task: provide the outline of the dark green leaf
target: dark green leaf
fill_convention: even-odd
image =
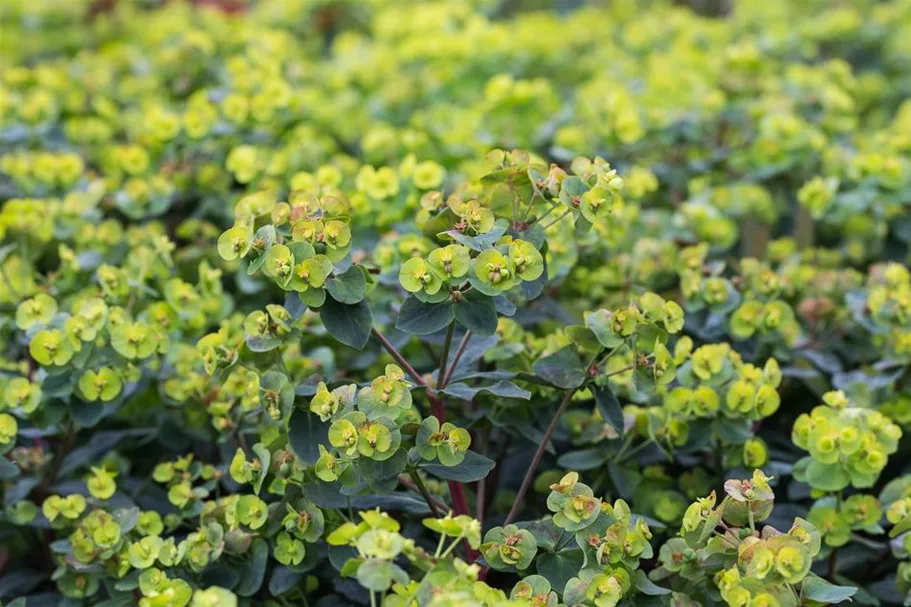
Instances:
[[[557,464],[565,469],[579,471],[590,470],[598,468],[602,466],[604,462],[604,456],[599,449],[585,449],[566,452],[557,459]]]
[[[250,556],[250,560],[246,567],[244,567],[242,578],[235,590],[236,594],[243,597],[249,597],[254,595],[260,588],[263,582],[267,563],[269,550],[267,544],[264,540],[256,538],[253,543],[249,552]]]
[[[7,481],[12,480],[20,476],[20,471],[17,465],[4,457],[0,457],[0,481]]]
[[[492,248],[495,243],[506,233],[506,225],[499,224],[486,233],[473,237],[462,233],[457,230],[450,230],[444,233],[454,240],[476,251],[481,251]]]
[[[412,295],[402,304],[396,324],[396,328],[412,335],[428,335],[441,330],[449,325],[454,318],[453,306],[450,300],[437,303],[423,303]]]
[[[553,588],[564,588],[569,580],[578,574],[584,563],[583,551],[577,548],[553,553],[545,553],[538,558],[536,564],[537,572],[548,580]]]
[[[645,595],[656,596],[671,594],[671,590],[658,586],[650,580],[642,569],[636,571],[633,577],[633,586]]]
[[[328,279],[326,283],[326,288],[332,298],[339,302],[346,304],[355,304],[363,300],[366,295],[366,281],[364,273],[358,265],[352,265],[343,273]]]
[[[277,566],[271,575],[268,588],[271,595],[276,596],[283,594],[298,585],[305,575],[304,573],[292,571],[286,567],[282,566]]]
[[[428,463],[423,466],[424,470],[442,479],[464,482],[474,482],[486,477],[489,472],[496,466],[494,461],[477,453],[472,451],[468,451],[463,462],[456,466],[448,467],[438,463]]]
[[[834,604],[848,601],[857,593],[857,588],[848,586],[837,586],[811,573],[803,580],[801,588],[801,595],[803,599],[808,599],[826,604]]]
[[[263,443],[257,443],[251,448],[260,462],[260,468],[256,478],[253,480],[253,487],[255,494],[259,494],[264,480],[268,474],[270,468],[271,458],[271,454],[268,448]]]
[[[497,311],[494,298],[484,295],[475,289],[462,294],[462,299],[454,305],[454,311],[455,317],[461,324],[475,333],[482,336],[494,334],[498,325]]]
[[[619,465],[611,461],[608,466],[608,470],[612,481],[620,496],[628,500],[632,498],[641,481],[641,475],[635,463],[630,461]]]
[[[291,449],[300,460],[309,465],[314,466],[319,457],[318,446],[321,444],[328,448],[328,430],[329,424],[321,421],[318,416],[310,412],[295,408],[290,417],[288,423],[288,439]]]
[[[449,384],[440,392],[466,401],[472,400],[479,392],[486,392],[498,397],[505,398],[522,399],[527,400],[531,398],[531,393],[519,387],[510,381],[502,380],[493,384],[485,386],[470,386],[465,383],[455,383]]]
[[[586,378],[586,370],[582,361],[571,346],[567,346],[555,353],[540,359],[534,363],[533,370],[537,376],[554,386],[567,389],[577,388],[583,384]]]
[[[373,321],[372,311],[366,301],[362,301],[353,305],[336,302],[333,298],[328,298],[320,309],[320,317],[328,332],[334,337],[344,344],[359,350],[367,343],[371,332]]]
[[[617,432],[621,438],[624,434],[624,419],[621,405],[611,389],[608,385],[603,386],[595,385],[592,389],[595,399],[597,408],[603,420],[607,423]]]

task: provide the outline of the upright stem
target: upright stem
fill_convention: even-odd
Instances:
[[[423,481],[420,476],[416,471],[412,471],[410,475],[414,482],[414,486],[423,497],[435,518],[440,518],[440,514],[435,501],[429,493]]]
[[[553,418],[544,433],[521,484],[512,506],[503,525],[508,525],[515,519],[527,491],[532,482],[536,470],[539,464],[550,438],[554,431],[560,418],[568,407],[575,392],[575,388],[566,391],[562,400]]]
[[[414,380],[417,384],[424,388],[429,400],[432,414],[438,419],[441,424],[446,421],[445,406],[442,400],[434,389],[430,387],[420,374],[409,364],[395,347],[375,326],[371,331],[387,351]],[[453,508],[456,514],[468,514],[468,507],[462,483],[455,481],[448,481]],[[451,371],[457,363],[466,344],[471,332],[468,331],[462,341],[447,375],[451,375]],[[468,547],[466,542],[466,551],[469,562],[473,562],[477,556],[475,552]]]
[[[421,375],[408,363],[402,355],[395,347],[375,326],[372,330],[374,335],[380,342],[387,351],[396,361],[412,378],[416,383],[427,390],[429,395],[433,392]]]
[[[441,389],[446,386],[441,383],[446,370],[455,327],[455,320],[448,325],[442,352],[441,355],[439,369],[437,377],[437,388]]]
[[[469,340],[472,335],[472,331],[468,330],[463,337],[458,346],[452,361],[444,376],[438,384],[441,389],[447,385],[453,374],[467,346]]]
[[[567,210],[555,219],[550,222],[541,228],[545,230],[558,223],[564,218],[572,212],[572,208],[568,208]]]
[[[813,246],[815,234],[815,220],[807,209],[802,205],[798,205],[796,215],[794,229],[794,237],[799,250],[805,249]]]

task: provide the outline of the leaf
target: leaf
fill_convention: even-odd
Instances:
[[[624,419],[621,405],[609,386],[601,386],[595,385],[592,389],[595,399],[597,408],[603,420],[613,428],[618,434],[622,438],[624,434]]]
[[[529,400],[531,396],[531,393],[519,387],[511,381],[502,380],[493,384],[485,386],[470,386],[464,383],[455,383],[449,384],[440,392],[466,401],[472,400],[479,392],[486,392],[498,397]]]
[[[356,265],[352,265],[343,273],[328,279],[325,286],[328,291],[330,296],[337,301],[346,304],[355,304],[363,300],[366,295],[366,279],[364,273],[360,267]]]
[[[558,457],[557,464],[563,468],[570,470],[582,471],[595,469],[601,467],[604,462],[604,456],[600,450],[592,448],[567,452]]]
[[[320,317],[328,332],[339,341],[344,344],[359,350],[363,349],[369,338],[372,329],[373,319],[372,311],[366,301],[361,301],[353,305],[341,303],[329,298],[320,309]]]
[[[553,551],[564,534],[562,529],[558,528],[553,522],[552,518],[548,518],[543,519],[516,523],[517,528],[528,530],[535,538],[538,548],[549,551]]]
[[[263,582],[269,553],[268,546],[264,540],[257,538],[253,543],[249,552],[252,554],[250,562],[243,570],[243,574],[241,580],[235,590],[236,594],[243,597],[249,597],[254,595],[260,588]]]
[[[565,588],[567,582],[578,574],[584,563],[584,556],[582,550],[576,548],[555,553],[545,553],[538,558],[536,564],[537,572],[548,580],[553,588]]]
[[[644,594],[651,596],[657,596],[670,594],[671,590],[658,586],[650,580],[643,570],[639,569],[635,573],[632,580],[634,587]]]
[[[321,421],[317,415],[301,409],[295,409],[290,416],[288,423],[288,438],[291,449],[300,460],[309,465],[315,465],[320,455],[317,447],[321,444],[328,448],[328,432],[329,424]]]
[[[275,567],[270,578],[268,587],[270,595],[277,596],[283,594],[298,585],[303,578],[305,573],[292,571],[286,567],[280,565]]]
[[[820,489],[824,491],[838,491],[844,489],[850,483],[850,479],[847,473],[840,464],[824,464],[813,460],[809,462],[806,471],[806,482],[810,484],[814,489]]]
[[[268,473],[271,461],[271,454],[268,448],[263,443],[257,443],[251,448],[259,460],[260,464],[259,472],[253,483],[253,488],[256,495],[259,495],[263,483]]]
[[[571,346],[567,346],[555,353],[540,359],[534,363],[533,370],[537,376],[554,386],[567,389],[577,388],[583,384],[587,375],[582,361]]]
[[[503,295],[497,295],[494,299],[495,306],[498,313],[508,317],[512,316],[516,313],[517,309],[516,305],[505,296]]]
[[[203,572],[201,576],[201,580],[204,586],[217,586],[228,589],[233,589],[240,581],[241,575],[238,570],[229,566],[225,563],[217,562],[208,566]]]
[[[77,426],[81,428],[90,428],[96,425],[105,415],[105,405],[100,402],[87,403],[85,402],[73,402],[71,409],[71,415]]]
[[[906,532],[911,529],[911,514],[909,514],[904,517],[890,530],[889,535],[890,538],[894,538],[901,534]]]
[[[436,476],[445,480],[452,480],[462,482],[474,482],[486,477],[489,472],[494,468],[496,462],[475,452],[468,450],[465,455],[465,459],[461,463],[456,466],[448,467],[438,463],[428,463],[423,466],[424,470]]]
[[[9,481],[19,477],[21,473],[17,465],[4,457],[0,457],[0,481]]]
[[[291,292],[288,293],[283,306],[288,312],[294,320],[298,320],[303,314],[306,311],[307,307],[301,300],[297,292]]]
[[[454,240],[476,251],[481,251],[492,248],[497,241],[506,233],[506,225],[497,225],[493,228],[484,234],[473,237],[467,235],[457,230],[450,230],[444,233]]]
[[[608,465],[608,470],[612,481],[620,496],[628,500],[632,498],[641,481],[641,475],[637,468],[636,463],[631,461],[619,465],[612,461]]]
[[[63,460],[58,473],[59,477],[65,477],[78,468],[89,464],[101,455],[110,451],[125,438],[150,436],[156,431],[152,428],[139,428],[131,430],[104,431],[93,434],[91,442],[84,446],[70,452]]]
[[[462,294],[461,300],[454,304],[454,311],[455,317],[461,324],[475,333],[482,336],[491,335],[495,333],[498,323],[497,310],[494,298],[484,295],[475,289]]]
[[[412,335],[429,335],[441,330],[449,325],[455,317],[452,302],[448,299],[438,303],[423,303],[412,295],[402,304],[396,324],[396,328]]]
[[[849,601],[857,592],[858,588],[847,586],[837,586],[811,573],[804,580],[801,587],[801,595],[803,599],[808,599],[827,604],[834,604]]]

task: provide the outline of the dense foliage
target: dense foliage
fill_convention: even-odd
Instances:
[[[663,1],[317,0],[181,1],[5,0],[0,7],[0,491],[0,598],[12,606],[199,607],[232,606],[533,607],[643,605],[766,607],[911,603],[911,397],[911,13],[907,1],[737,0],[703,14]]]

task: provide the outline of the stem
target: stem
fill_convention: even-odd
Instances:
[[[452,376],[456,367],[466,348],[469,340],[472,334],[472,330],[467,330],[459,344],[449,368],[442,379],[439,383],[440,388],[445,387],[448,383]]]
[[[445,387],[445,384],[442,384],[441,381],[446,370],[455,327],[455,321],[452,321],[448,327],[440,359],[439,369],[437,379],[437,388],[441,389]]]
[[[832,548],[832,549],[828,558],[828,566],[827,579],[831,582],[835,583],[835,578],[837,571],[837,548]]]
[[[375,593],[371,590],[369,593],[370,599],[370,603],[371,607],[376,607],[377,603],[376,602],[376,598]]]
[[[567,390],[555,414],[545,432],[534,455],[517,494],[514,502],[503,525],[508,525],[515,519],[526,492],[531,484],[535,472],[539,464],[549,440],[555,429],[560,418],[568,407],[575,392],[575,389]]]
[[[463,537],[461,535],[455,538],[455,539],[445,551],[440,555],[440,559],[447,557],[458,544]]]
[[[17,301],[21,299],[21,296],[18,291],[13,284],[8,275],[6,269],[4,262],[0,262],[0,272],[7,286],[10,293]]]
[[[475,518],[483,524],[485,518],[486,488],[487,475],[478,481],[476,489],[476,511]],[[487,456],[489,441],[490,428],[489,426],[484,429],[482,436],[481,447],[482,455]]]
[[[436,550],[434,554],[434,558],[436,559],[440,558],[441,553],[445,542],[446,535],[441,533],[440,539]]]
[[[542,226],[542,230],[546,230],[550,227],[561,221],[565,217],[573,211],[570,207],[562,214],[544,226]]]
[[[618,457],[614,460],[616,464],[618,464],[629,459],[634,455],[644,449],[651,445],[651,440],[648,440],[642,443],[641,443],[626,453],[626,455],[621,459]]]
[[[796,213],[794,229],[794,237],[799,249],[805,249],[813,246],[815,233],[815,221],[809,211],[802,205],[798,205]]]
[[[747,510],[750,529],[754,534],[756,530],[754,516],[751,505],[751,502],[747,502]]]
[[[433,390],[428,385],[421,375],[408,363],[402,355],[395,347],[375,326],[372,330],[374,335],[380,342],[387,351],[396,361],[412,378],[416,383],[427,390],[429,394],[433,394]]]
[[[411,471],[410,475],[414,483],[414,487],[423,497],[435,518],[440,518],[441,515],[433,498],[429,493],[423,481],[417,471]]]

